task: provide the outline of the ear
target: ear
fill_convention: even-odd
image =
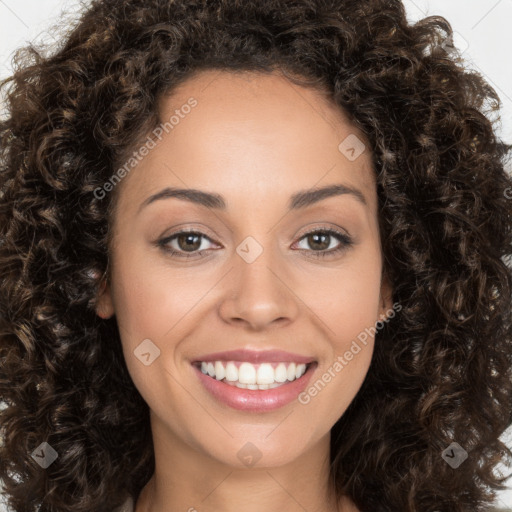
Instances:
[[[114,310],[111,293],[110,287],[108,283],[104,280],[102,280],[98,291],[96,307],[96,312],[98,316],[104,319],[108,319],[114,314]]]
[[[381,319],[386,319],[393,305],[392,302],[392,287],[387,275],[384,272],[381,282],[380,298],[379,317]]]

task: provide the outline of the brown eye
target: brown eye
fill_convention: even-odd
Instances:
[[[299,240],[305,240],[307,247],[299,248],[303,252],[310,253],[314,257],[323,257],[335,255],[353,245],[352,239],[346,234],[330,228],[328,229],[317,229],[304,234]],[[203,240],[207,240],[211,242],[211,239],[201,232],[195,231],[181,231],[170,235],[160,240],[156,243],[160,248],[171,255],[180,258],[202,257],[203,253],[208,251],[209,248],[203,246]]]
[[[330,244],[331,235],[314,233],[315,234],[310,234],[306,236],[309,246],[314,250],[318,250],[322,251],[328,249]]]
[[[176,240],[179,248],[186,251],[193,251],[198,250],[201,244],[201,235],[193,233],[182,233],[177,235]]]
[[[204,246],[203,241],[206,240],[211,241],[205,234],[195,231],[180,231],[164,238],[158,241],[157,245],[165,251],[169,253],[173,256],[188,258],[188,257],[201,256],[202,253],[208,249],[207,244]]]
[[[338,254],[340,252],[350,247],[353,243],[352,239],[344,233],[328,228],[330,229],[318,229],[309,232],[303,235],[299,240],[305,240],[308,247],[299,249],[308,252],[312,252],[312,257],[324,257]],[[339,241],[337,247],[336,245],[335,240]],[[332,242],[334,242],[334,246],[330,246]]]

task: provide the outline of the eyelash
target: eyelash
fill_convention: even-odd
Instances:
[[[337,254],[353,245],[353,241],[351,237],[339,231],[329,228],[316,228],[303,234],[299,239],[299,241],[305,238],[309,235],[319,233],[331,236],[339,240],[340,244],[337,248],[329,250],[317,251],[313,250],[309,251],[305,249],[300,249],[300,250],[314,253],[313,258],[323,258]],[[183,234],[194,234],[211,241],[211,239],[203,233],[190,229],[192,230],[181,230],[157,241],[156,245],[167,253],[172,257],[188,259],[193,257],[202,256],[204,252],[209,251],[206,249],[190,253],[175,250],[168,247],[167,245],[170,241]]]

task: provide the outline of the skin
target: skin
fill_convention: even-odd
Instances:
[[[243,348],[256,350],[279,349],[313,357],[319,362],[310,382],[318,380],[364,329],[372,326],[392,309],[389,281],[382,279],[382,254],[378,228],[376,186],[369,145],[364,137],[335,105],[330,104],[318,91],[294,85],[277,72],[268,75],[207,70],[184,82],[172,95],[163,98],[159,107],[165,121],[192,96],[199,102],[120,183],[114,221],[114,242],[111,248],[111,281],[100,289],[97,312],[104,319],[116,314],[128,369],[137,388],[150,407],[157,470],[138,498],[135,512],[196,511],[320,511],[358,512],[348,497],[337,503],[328,486],[330,429],[355,397],[369,369],[374,341],[370,335],[366,346],[305,406],[297,401],[271,412],[257,413],[235,410],[217,401],[204,389],[190,363],[201,354]],[[289,197],[300,190],[341,183],[361,190],[367,205],[348,194],[333,196],[305,208],[287,213]],[[184,228],[193,228],[207,235],[196,243],[207,252],[187,260],[171,256],[153,243]],[[219,211],[176,198],[157,200],[139,210],[145,199],[167,187],[194,188],[223,195],[227,209]],[[334,228],[353,237],[354,244],[325,259],[314,255],[343,243],[331,236],[320,251],[304,233],[312,228]],[[352,162],[337,147],[349,134],[356,134],[368,148]],[[240,257],[235,248],[249,235],[259,242],[264,251],[250,264]],[[160,356],[146,367],[133,353],[144,339],[150,339],[160,350]],[[236,454],[249,441],[263,454],[255,466],[247,467]],[[167,245],[186,254],[186,241],[175,239]]]

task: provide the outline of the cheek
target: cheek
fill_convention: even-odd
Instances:
[[[380,297],[381,263],[380,254],[371,246],[368,250],[359,252],[346,258],[337,269],[324,270],[317,273],[301,283],[301,293],[304,298],[304,302],[318,315],[324,325],[326,334],[337,346],[337,352],[344,350],[344,346],[365,329],[375,325],[379,314]]]
[[[309,296],[311,303],[316,305],[312,308],[322,320],[323,331],[328,342],[328,348],[315,376],[310,382],[304,393],[299,398],[299,403],[310,411],[315,411],[315,416],[323,418],[322,423],[319,427],[331,427],[344,413],[358,392],[367,374],[372,359],[375,331],[375,324],[378,319],[379,308],[380,274],[380,260],[361,258],[338,273],[339,280],[328,280],[321,291],[316,286],[314,294]]]
[[[371,362],[373,351],[376,322],[379,318],[381,267],[381,260],[378,247],[373,245],[367,247],[352,257],[347,257],[337,272],[333,272],[328,278],[317,278],[315,286],[310,283],[303,288],[308,304],[321,320],[322,329],[330,345],[314,379],[300,402],[306,404],[313,403],[330,422],[334,422],[341,416],[357,393],[366,375]]]
[[[117,256],[112,267],[112,295],[125,359],[129,373],[136,387],[152,410],[171,410],[181,404],[180,388],[175,386],[173,376],[175,369],[173,362],[176,345],[173,341],[185,335],[180,330],[186,322],[182,321],[190,311],[193,303],[197,301],[197,297],[189,287],[177,282],[176,273],[163,270],[145,255],[139,254],[134,250]],[[148,358],[144,364],[144,356],[148,352]]]
[[[180,331],[187,323],[186,318],[197,317],[197,311],[205,308],[211,297],[208,292],[217,284],[223,272],[214,272],[198,265],[195,269],[174,267],[163,262],[161,256],[150,257],[142,251],[131,250],[117,255],[112,269],[113,297],[117,320],[123,339],[133,348],[146,338],[154,339],[156,343],[172,338],[178,340]],[[326,267],[300,264],[293,270],[283,268],[284,277],[291,285],[300,301],[321,320],[329,338],[340,340],[342,344],[356,336],[365,328],[375,324],[378,314],[379,303],[381,260],[376,246],[368,243],[336,264]]]
[[[192,277],[193,274],[181,272],[168,268],[146,256],[139,255],[134,251],[128,256],[118,258],[112,272],[113,280],[113,297],[117,320],[123,339],[123,343],[127,341],[131,344],[136,344],[146,338],[153,338],[156,343],[161,343],[164,339],[168,339],[171,329],[174,337],[179,328],[180,321],[187,315],[208,289],[208,283]]]

